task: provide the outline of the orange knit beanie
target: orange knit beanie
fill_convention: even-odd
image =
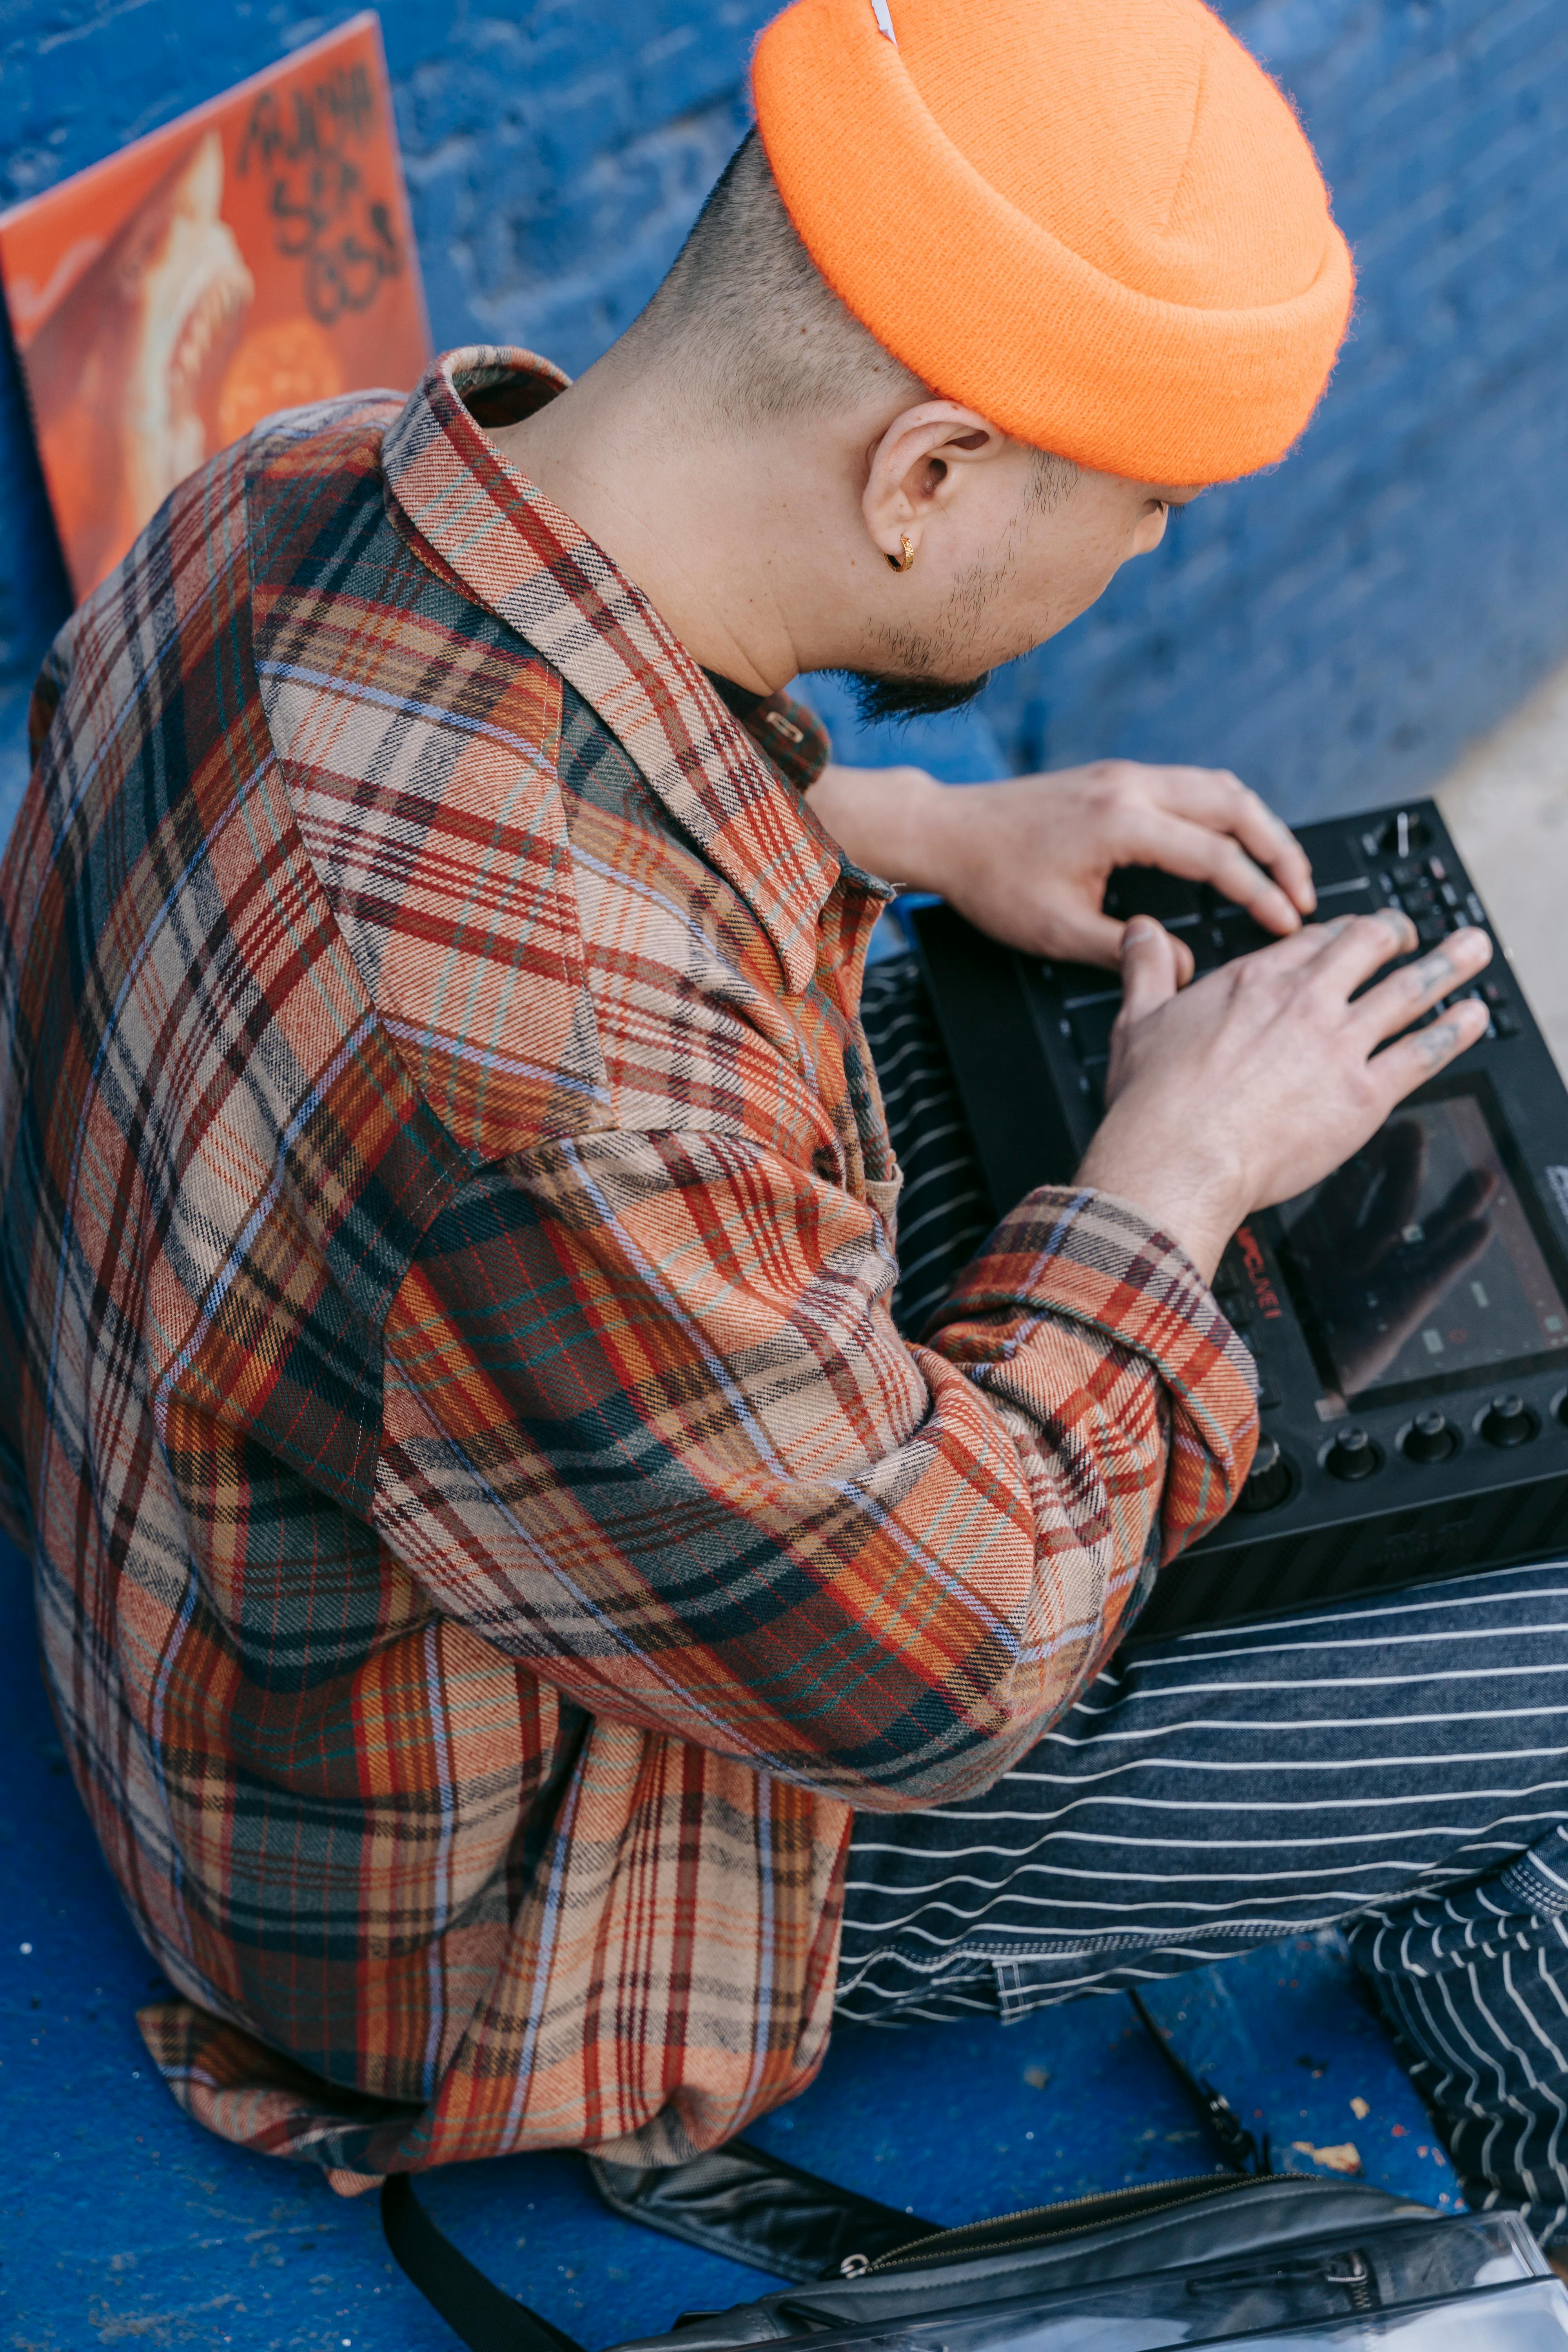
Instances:
[[[1323,389],[1348,321],[1354,278],[1310,149],[1285,98],[1201,0],[797,0],[761,35],[752,67],[759,129],[781,195],[813,260],[852,312],[924,383],[1022,439],[1091,467],[1142,481],[1191,485],[1232,478],[1278,460],[1300,435]]]

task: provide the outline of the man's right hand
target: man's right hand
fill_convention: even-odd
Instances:
[[[1484,1034],[1488,1017],[1481,1003],[1465,1001],[1409,1037],[1397,1033],[1484,968],[1492,951],[1486,931],[1468,928],[1355,996],[1385,962],[1415,948],[1414,925],[1395,908],[1305,928],[1289,939],[1223,966],[1179,992],[1176,942],[1151,918],[1135,918],[1123,934],[1123,1004],[1112,1036],[1106,1118],[1089,1147],[1077,1181],[1126,1199],[1184,1245],[1210,1280],[1231,1234],[1251,1212],[1305,1191],[1342,1163],[1375,1132],[1400,1100]]]

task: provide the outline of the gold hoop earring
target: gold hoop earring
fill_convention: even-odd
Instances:
[[[887,554],[886,560],[892,570],[899,572],[906,572],[914,565],[916,551],[908,533],[900,533],[900,551],[899,555]]]

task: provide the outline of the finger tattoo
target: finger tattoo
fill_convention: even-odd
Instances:
[[[1459,1044],[1458,1024],[1446,1021],[1416,1033],[1415,1042],[1428,1066],[1434,1066],[1450,1057]]]

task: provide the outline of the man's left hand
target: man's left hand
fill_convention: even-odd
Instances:
[[[1309,861],[1289,830],[1230,772],[1111,760],[991,783],[947,788],[914,769],[856,770],[830,765],[807,795],[816,814],[858,864],[913,887],[938,892],[986,933],[1027,951],[1114,968],[1120,961],[1122,924],[1102,911],[1107,879],[1116,866],[1149,866],[1213,887],[1277,935],[1290,934],[1316,907]]]

